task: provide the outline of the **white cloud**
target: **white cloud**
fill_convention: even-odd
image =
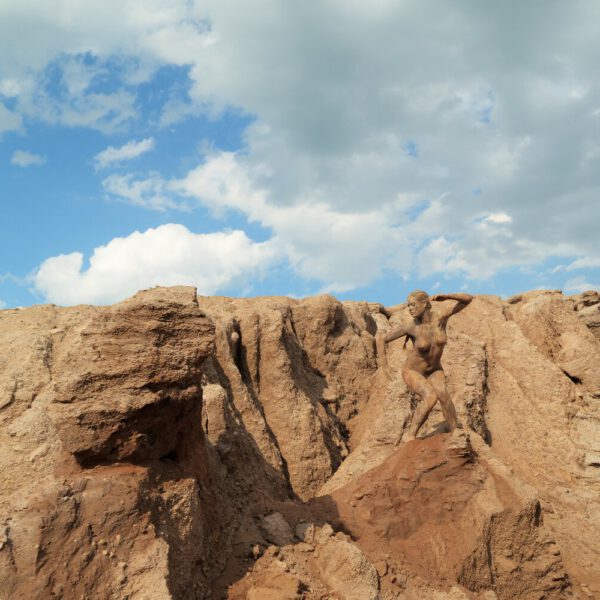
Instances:
[[[113,163],[132,159],[152,150],[155,144],[154,138],[150,137],[139,141],[131,140],[122,146],[117,148],[110,146],[96,155],[94,158],[97,168],[104,168]]]
[[[267,193],[258,187],[252,175],[233,153],[224,152],[210,157],[204,164],[191,171],[183,180],[171,182],[170,189],[180,194],[195,198],[219,214],[227,209],[241,212],[251,221],[257,222],[273,231],[272,243],[302,277],[320,280],[327,283],[327,290],[340,292],[368,283],[379,276],[384,268],[392,266],[396,269],[408,269],[409,262],[407,248],[398,231],[388,223],[382,211],[340,211],[319,200],[310,200],[290,206],[277,206],[267,201]]]
[[[11,160],[11,164],[21,167],[26,167],[34,165],[37,166],[45,164],[47,160],[45,156],[38,155],[22,150],[18,150],[13,153]]]
[[[21,91],[21,87],[18,81],[14,79],[2,79],[0,82],[0,95],[4,96],[8,98],[13,98],[18,96]]]
[[[419,272],[426,276],[435,273],[443,273],[447,271],[447,264],[458,251],[456,246],[443,237],[432,239],[419,254]]]
[[[513,219],[508,214],[501,212],[487,214],[486,216],[475,219],[475,226],[480,230],[485,231],[492,235],[502,235],[510,237],[512,235],[506,227],[502,228],[502,226],[506,226],[512,223]],[[493,231],[489,230],[493,227]]]
[[[558,243],[551,248],[544,243],[513,235],[511,215],[499,211],[478,217],[464,227],[462,238],[450,240],[444,232],[458,228],[449,217],[446,207],[451,198],[444,196],[432,202],[412,221],[408,213],[414,204],[414,198],[408,196],[396,201],[394,207],[403,206],[404,213],[397,213],[392,209],[368,209],[342,210],[317,198],[307,198],[290,205],[273,203],[267,188],[260,186],[269,170],[260,164],[252,170],[241,155],[229,152],[215,153],[181,180],[143,179],[130,184],[131,176],[114,176],[112,190],[135,204],[151,207],[153,194],[158,197],[157,206],[180,206],[180,197],[199,202],[211,209],[217,216],[226,216],[228,211],[236,211],[272,232],[271,243],[301,277],[321,280],[326,291],[341,292],[371,283],[388,269],[407,276],[416,271],[421,277],[441,273],[486,280],[502,269],[539,263],[549,255],[563,256],[574,254],[574,248],[567,242]]]
[[[170,209],[186,209],[183,203],[175,201],[167,183],[159,175],[152,175],[142,180],[133,181],[133,176],[129,174],[123,175],[118,175],[114,174],[104,179],[102,183],[104,189],[111,195],[122,199],[131,204],[152,210],[163,211]]]
[[[585,291],[592,290],[600,290],[600,284],[598,283],[594,284],[587,281],[585,277],[581,276],[570,279],[564,283],[564,290],[568,293],[581,293]]]
[[[7,307],[7,303],[5,301],[0,298],[0,310],[5,308]]]
[[[56,98],[52,96],[40,93],[32,97],[24,97],[20,99],[19,105],[23,113],[30,118],[40,119],[52,124],[70,127],[81,127],[95,129],[107,134],[111,134],[124,128],[137,114],[135,107],[135,95],[124,90],[113,92],[103,93],[68,94],[61,98]]]
[[[166,172],[142,179],[130,175],[105,179],[106,190],[140,206],[161,209],[178,206],[177,190],[220,211],[235,210],[273,230],[273,237],[302,275],[312,271],[327,284],[341,286],[360,285],[387,267],[402,272],[418,264],[422,275],[435,267],[471,277],[489,277],[503,268],[538,264],[557,255],[567,260],[598,259],[597,222],[600,170],[595,167],[600,86],[598,82],[600,4],[592,0],[577,0],[574,5],[548,0],[542,19],[536,3],[522,3],[514,10],[472,0],[455,3],[426,0],[416,3],[382,1],[368,5],[358,2],[283,3],[264,0],[259,11],[253,3],[216,0],[133,1],[26,0],[0,4],[0,71],[4,89],[14,100],[14,115],[111,131],[124,127],[136,117],[136,85],[149,79],[160,65],[189,66],[190,95],[169,90],[162,125],[199,113],[217,114],[230,106],[257,117],[244,134],[244,152],[231,159],[212,157],[177,184]],[[111,64],[114,91],[99,94],[93,84],[101,80]],[[60,94],[50,91],[46,69],[49,62],[58,69]],[[552,54],[541,51],[552,38]],[[430,18],[442,10],[444,19]]]
[[[184,179],[167,181],[156,175],[136,180],[130,175],[111,175],[102,182],[107,192],[134,205],[157,210],[190,208],[193,202],[201,202],[217,214],[223,215],[232,210],[242,213],[247,219],[271,230],[272,236],[262,247],[269,249],[269,258],[284,260],[303,278],[321,280],[326,291],[342,292],[370,282],[387,269],[408,271],[410,266],[410,253],[399,229],[390,225],[381,211],[357,211],[343,212],[317,200],[311,200],[292,206],[275,206],[268,202],[266,192],[258,187],[253,177],[239,161],[235,153],[221,152],[212,156],[203,164],[189,172]],[[44,281],[53,277],[54,269],[58,267],[60,278],[80,272],[82,257],[79,253],[51,258],[40,268]],[[113,241],[108,245],[115,252],[122,251],[126,264],[128,248]],[[79,287],[72,282],[57,284],[58,289]],[[45,293],[49,299],[53,298],[43,285],[36,286]],[[110,268],[121,263],[117,259]]]
[[[166,65],[190,66],[207,41],[205,33],[207,26],[194,7],[194,3],[186,0],[173,0],[166,5],[162,0],[124,0],[110,5],[102,0],[88,0],[83,3],[72,0],[22,0],[17,3],[0,3],[0,93],[15,98],[17,115],[27,115],[31,119],[69,126],[94,128],[107,133],[122,129],[137,115],[135,94],[129,88],[148,81],[159,67]],[[109,80],[111,91],[97,92],[98,87],[105,87]]]
[[[228,231],[196,235],[180,224],[167,224],[144,232],[135,232],[124,238],[116,238],[93,251],[88,267],[84,269],[84,255],[79,252],[47,258],[34,275],[34,286],[50,302],[65,305],[84,303],[107,304],[123,299],[141,289],[159,285],[196,285],[200,294],[212,294],[232,288],[238,291],[264,275],[265,269],[278,259],[270,243],[255,243],[241,231]]]
[[[507,224],[512,223],[512,218],[508,214],[501,212],[496,213],[492,213],[483,219],[483,222],[497,224]]]
[[[174,192],[196,198],[216,212],[221,214],[224,209],[236,209],[244,213],[253,221],[260,220],[267,208],[266,192],[256,186],[248,169],[239,163],[235,153],[229,152],[222,152],[209,157],[205,162],[188,173],[184,179],[173,182],[172,187]]]
[[[591,268],[596,268],[600,267],[600,256],[596,257],[586,256],[581,258],[574,261],[567,266],[566,265],[566,270],[571,271],[571,270]]]
[[[355,3],[324,2],[317,7],[269,5],[268,16],[245,5],[234,11],[217,1],[204,4],[212,24],[209,42],[193,61],[191,105],[239,106],[258,117],[246,134],[247,150],[235,160],[253,184],[245,196],[225,188],[219,201],[272,228],[294,256],[303,226],[286,229],[272,219],[286,206],[313,211],[316,231],[322,214],[314,207],[324,207],[330,215],[380,215],[376,225],[355,230],[355,248],[366,246],[374,277],[386,259],[386,251],[372,251],[371,236],[379,237],[381,244],[409,256],[416,243],[433,252],[432,240],[451,240],[448,258],[431,256],[429,260],[455,274],[487,279],[505,268],[539,264],[552,256],[598,256],[597,231],[590,225],[600,191],[600,170],[590,168],[582,175],[579,165],[595,141],[593,112],[600,102],[600,90],[594,72],[600,57],[595,20],[600,10],[593,2],[580,2],[578,11],[568,11],[558,2],[549,3],[543,21],[531,6],[510,14],[471,2],[443,6],[449,18],[442,23],[429,17],[442,5],[429,1],[417,4],[385,3],[367,16]],[[412,207],[396,203],[399,193],[415,197],[429,207],[407,223]],[[551,60],[539,52],[540,43],[560,24],[560,34]],[[302,245],[306,265],[317,263],[322,235]],[[432,269],[425,258],[414,261],[424,274]],[[201,201],[214,206],[215,194],[206,192]],[[346,247],[340,248],[334,265],[342,264]],[[206,189],[215,190],[215,184],[204,181]],[[405,151],[413,143],[415,157]],[[255,203],[256,190],[260,190],[260,203]]]
[[[22,126],[22,121],[21,116],[9,110],[0,102],[0,138],[4,132],[9,131],[18,131]]]

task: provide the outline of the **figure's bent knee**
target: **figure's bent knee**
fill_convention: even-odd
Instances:
[[[412,389],[417,392],[416,387],[419,381],[423,379],[423,376],[418,372],[410,368],[403,367],[402,372],[402,376],[405,383]]]
[[[431,406],[435,405],[438,399],[438,397],[435,391],[427,391],[423,396],[423,400],[427,405]]]

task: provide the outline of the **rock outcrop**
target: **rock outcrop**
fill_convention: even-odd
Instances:
[[[65,309],[47,306],[1,312],[0,329],[3,348],[0,360],[0,413],[1,465],[0,525],[4,534],[0,554],[0,597],[5,598],[164,598],[196,593],[201,598],[208,583],[201,566],[208,542],[217,534],[214,518],[227,518],[213,508],[221,501],[210,487],[201,432],[201,365],[214,348],[214,325],[200,310],[193,288],[174,288],[142,293],[112,308],[80,307]]]
[[[600,292],[591,290],[574,297],[573,302],[575,311],[577,311],[577,315],[590,330],[595,337],[600,340]]]
[[[443,365],[464,429],[445,434],[442,412],[435,408],[416,442],[401,443],[416,402],[398,374],[406,352],[401,341],[389,345],[389,361],[397,376],[389,382],[377,368],[374,334],[389,329],[404,314],[402,305],[392,315],[377,303],[341,302],[327,295],[306,299],[197,297],[192,287],[150,289],[112,307],[34,307],[0,312],[0,598],[199,599],[458,599],[600,598],[600,343],[597,292],[567,298],[559,292],[529,292],[507,300],[481,295],[450,321]]]

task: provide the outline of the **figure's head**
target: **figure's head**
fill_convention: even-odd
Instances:
[[[409,294],[407,300],[407,307],[412,317],[416,319],[422,317],[424,313],[430,309],[431,305],[429,299],[429,295],[425,292],[421,290],[415,290]]]

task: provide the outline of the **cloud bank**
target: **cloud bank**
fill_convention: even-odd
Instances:
[[[51,257],[44,261],[33,276],[35,288],[50,302],[63,305],[71,305],[81,303],[110,304],[142,289],[155,286],[182,285],[197,286],[199,294],[210,295],[232,288],[243,289],[252,280],[264,277],[266,269],[273,264],[276,258],[269,243],[253,243],[242,230],[195,235],[182,225],[166,224],[159,227],[141,232],[135,232],[126,237],[113,239],[105,246],[96,248],[89,260],[89,265],[84,268],[84,255],[78,252]]]
[[[211,152],[183,177],[169,173],[122,173],[104,178],[105,191],[139,207],[165,211],[201,203],[225,218],[233,212],[272,231],[270,246],[299,276],[318,280],[324,289],[339,291],[367,285],[382,276],[488,278],[510,269],[538,268],[552,261],[578,268],[597,268],[600,252],[597,242],[600,189],[600,35],[600,4],[592,0],[532,2],[510,7],[467,0],[452,3],[430,0],[414,3],[380,0],[370,3],[330,0],[318,3],[241,2],[126,1],[120,3],[25,0],[0,7],[0,93],[12,100],[5,127],[16,127],[18,119],[31,118],[72,126],[86,126],[109,132],[129,127],[139,116],[136,102],[140,84],[152,80],[160,66],[186,67],[189,85],[168,95],[156,127],[201,114],[218,115],[233,109],[255,117],[244,133],[243,152]],[[109,150],[125,159],[144,141]],[[48,85],[50,71],[54,74],[54,88]]]

